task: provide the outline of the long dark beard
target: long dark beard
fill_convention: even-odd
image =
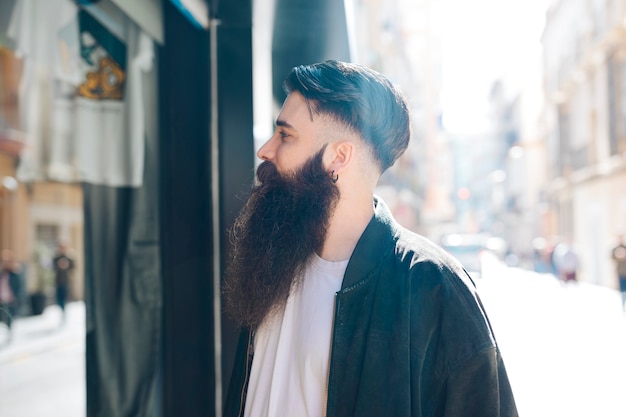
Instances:
[[[330,217],[339,198],[339,191],[322,165],[323,149],[294,174],[281,176],[272,163],[264,162],[258,167],[257,174],[260,184],[254,187],[246,204],[238,216],[231,230],[232,250],[224,285],[226,309],[239,324],[254,329],[269,315],[281,309],[286,304],[291,288],[299,285],[303,270],[314,253],[321,251],[326,236]]]

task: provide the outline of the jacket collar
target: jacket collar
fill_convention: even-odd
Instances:
[[[348,290],[362,281],[368,278],[372,271],[388,256],[393,253],[393,248],[395,247],[394,240],[398,231],[398,227],[387,206],[380,197],[374,196],[374,215],[357,243],[346,269],[342,285],[342,290]]]

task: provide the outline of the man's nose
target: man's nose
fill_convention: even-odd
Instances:
[[[271,161],[274,157],[275,151],[275,147],[273,142],[274,136],[271,137],[271,138],[260,147],[257,153],[257,157],[262,160],[267,161]]]

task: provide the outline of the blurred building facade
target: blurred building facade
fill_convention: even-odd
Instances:
[[[542,39],[543,51],[545,102],[543,125],[547,150],[547,185],[544,191],[544,199],[555,221],[544,233],[559,239],[572,239],[581,259],[581,279],[613,287],[616,282],[609,255],[615,234],[626,226],[626,31],[624,25],[626,14],[626,0],[569,0],[553,2],[548,10]]]
[[[491,217],[493,232],[502,236],[522,267],[533,267],[533,255],[540,250],[548,251],[560,242],[571,242],[580,257],[579,280],[615,288],[616,280],[609,254],[616,234],[626,228],[626,34],[623,24],[626,10],[626,1],[570,1],[553,1],[547,11],[541,39],[541,56],[531,56],[520,60],[527,70],[516,78],[504,76],[493,85],[490,97],[490,129],[481,137],[488,142],[490,136],[495,153],[485,160],[471,156],[477,152],[463,151],[464,158],[475,160],[468,168],[456,163],[458,178],[472,177],[471,197],[464,202],[459,200],[459,210],[469,206],[472,219],[477,220],[478,229],[485,230],[490,226],[479,221]],[[494,170],[489,175],[476,167],[488,160]],[[477,194],[477,182],[490,190]],[[483,144],[479,153],[484,154],[491,146]]]
[[[455,210],[450,198],[453,186],[453,170],[441,168],[452,164],[452,156],[450,144],[441,126],[441,42],[435,24],[436,2],[431,0],[407,1],[355,0],[352,5],[349,21],[353,23],[352,60],[382,72],[398,85],[407,98],[412,116],[412,138],[408,150],[390,170],[383,175],[377,191],[389,205],[399,222],[405,226],[435,239],[442,233],[442,225],[448,225],[455,221]]]
[[[84,264],[82,256],[83,234],[82,198],[80,185],[45,180],[23,182],[18,173],[20,155],[24,148],[28,134],[23,127],[23,115],[20,109],[20,84],[24,70],[23,59],[19,57],[0,40],[0,241],[0,249],[10,249],[21,266],[26,289],[26,295],[37,292],[44,292],[51,303],[54,290],[52,260],[58,243],[62,241],[68,244],[76,263],[76,269],[73,273],[70,298],[82,300],[84,288],[83,272]],[[27,307],[21,312],[28,313]]]
[[[513,261],[519,266],[533,268],[533,256],[535,250],[548,250],[548,242],[544,239],[544,234],[552,235],[554,227],[551,213],[548,209],[543,192],[547,180],[546,171],[546,149],[541,127],[543,101],[540,56],[525,61],[527,68],[522,77],[504,77],[494,83],[490,96],[490,105],[491,135],[495,142],[495,169],[486,177],[491,188],[491,211],[493,231],[505,239],[509,250],[514,257]],[[545,241],[545,245],[537,244]]]

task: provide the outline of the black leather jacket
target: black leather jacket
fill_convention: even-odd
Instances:
[[[474,284],[458,262],[428,240],[399,226],[392,218],[382,200],[377,200],[375,214],[358,243],[347,267],[341,290],[337,292],[328,385],[327,417],[361,416],[488,417],[518,416],[505,368],[486,314],[476,292]],[[241,337],[224,413],[225,417],[242,415],[251,356],[247,354],[249,333],[244,330]]]

